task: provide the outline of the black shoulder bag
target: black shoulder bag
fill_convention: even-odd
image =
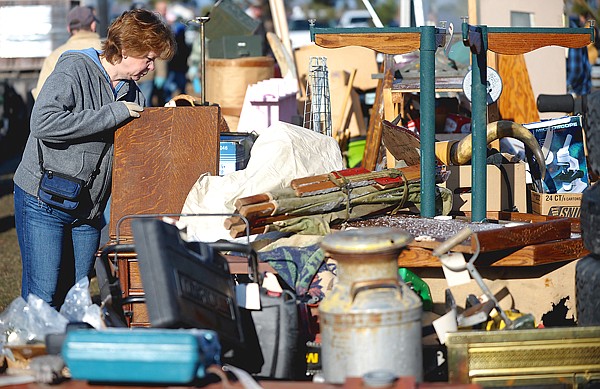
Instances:
[[[42,175],[40,180],[38,192],[38,197],[47,204],[53,207],[69,212],[76,210],[80,203],[83,191],[89,188],[95,178],[99,173],[101,162],[104,155],[108,149],[109,145],[107,142],[102,152],[94,170],[90,175],[87,181],[54,171],[50,170],[46,170],[43,166],[43,160],[42,151],[39,138],[37,142],[40,171]]]

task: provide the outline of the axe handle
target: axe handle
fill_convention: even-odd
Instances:
[[[256,204],[270,201],[273,198],[267,193],[260,193],[262,194],[258,194],[240,198],[237,199],[234,204],[236,209],[238,210],[243,206],[252,204]]]
[[[238,212],[243,216],[244,216],[250,221],[256,220],[258,218],[272,216],[276,208],[276,203],[273,201],[263,203],[246,205],[241,207]]]

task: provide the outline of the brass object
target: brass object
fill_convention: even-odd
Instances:
[[[475,383],[486,387],[527,386],[579,388],[592,381],[600,380],[600,326],[591,327],[570,327],[505,331],[467,331],[448,334],[446,340],[448,351],[449,383]]]

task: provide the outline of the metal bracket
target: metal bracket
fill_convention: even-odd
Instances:
[[[484,39],[484,32],[482,26],[473,26],[468,24],[468,17],[462,17],[462,39],[465,46],[469,47],[472,53],[478,55],[487,52],[487,45]]]

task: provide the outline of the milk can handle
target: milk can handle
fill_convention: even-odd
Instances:
[[[390,288],[397,289],[401,293],[402,291],[399,283],[397,279],[393,279],[380,279],[363,281],[359,281],[352,284],[351,289],[351,297],[353,303],[358,293],[367,290],[385,288]]]

